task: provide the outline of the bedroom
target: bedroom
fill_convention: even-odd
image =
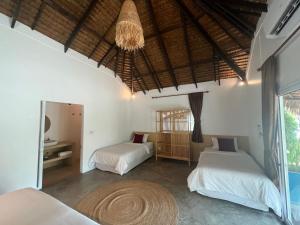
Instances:
[[[41,102],[45,101],[78,104],[84,107],[80,165],[81,174],[43,189],[36,196],[41,198],[39,205],[42,214],[44,202],[53,200],[53,207],[59,204],[62,209],[61,216],[73,208],[86,215],[76,207],[82,199],[90,203],[89,195],[99,188],[109,192],[114,190],[120,182],[140,181],[149,182],[150,203],[166,206],[153,208],[153,212],[146,215],[159,222],[153,224],[167,224],[166,220],[171,224],[280,224],[284,221],[297,224],[297,214],[292,214],[295,204],[291,204],[288,199],[282,200],[282,218],[272,211],[266,212],[192,192],[188,186],[188,177],[197,166],[200,152],[212,145],[212,136],[237,137],[239,146],[260,166],[265,166],[263,129],[267,120],[262,120],[262,72],[258,71],[272,54],[277,57],[279,67],[278,92],[279,97],[300,89],[297,60],[299,52],[298,26],[300,13],[297,7],[278,35],[271,35],[273,29],[288,9],[296,5],[297,1],[265,1],[235,0],[217,1],[213,4],[203,0],[134,1],[143,31],[145,46],[132,59],[128,53],[115,45],[115,26],[123,1],[59,1],[49,0],[21,1],[8,0],[0,2],[0,87],[2,107],[0,119],[1,148],[0,169],[0,223],[23,224],[10,218],[4,209],[20,210],[20,217],[28,211],[16,207],[15,198],[6,193],[11,193],[25,200],[33,190],[24,188],[38,189],[39,166],[41,162],[39,155],[41,137]],[[155,159],[156,140],[152,137],[157,131],[156,111],[191,109],[187,94],[204,92],[201,116],[201,128],[205,143],[190,143],[188,150],[192,162],[190,168],[187,162],[169,159]],[[150,134],[149,141],[153,142],[153,157],[139,163],[122,175],[95,169],[94,151],[121,143],[129,143],[134,132]],[[243,74],[219,52],[235,57],[232,52],[226,51],[233,46],[238,49],[244,48],[233,61],[242,68]],[[240,16],[234,19],[235,23],[214,6],[223,7]],[[250,36],[244,24],[237,27],[236,21],[242,19],[252,24],[255,28]],[[88,218],[73,212],[75,221],[85,220],[80,224],[94,224]],[[59,225],[60,217],[48,214],[47,221],[51,224],[54,218]],[[111,224],[135,224],[125,218]],[[288,198],[288,187],[279,190],[282,196]],[[210,38],[199,31],[203,25]],[[137,207],[142,203],[138,199],[132,203]],[[104,224],[108,221],[95,219],[96,223]],[[242,81],[237,77],[245,74],[246,81]],[[41,192],[47,193],[55,198],[51,200]],[[215,60],[219,71],[215,72],[213,66]],[[154,218],[159,208],[161,217]],[[144,193],[137,192],[136,196],[142,198]],[[150,224],[145,218],[140,224]],[[161,80],[163,89],[158,82],[156,76]],[[132,64],[137,71],[132,74]],[[164,197],[160,202],[155,196]],[[151,5],[155,13],[151,17]],[[203,4],[213,8],[203,8]],[[196,88],[193,71],[196,75]],[[107,219],[119,219],[111,216]],[[132,183],[139,187],[140,183]],[[187,130],[192,132],[192,126]],[[275,181],[274,186],[280,186]],[[157,191],[151,192],[151,187]],[[282,186],[289,184],[285,181]],[[281,144],[285,144],[282,137]]]

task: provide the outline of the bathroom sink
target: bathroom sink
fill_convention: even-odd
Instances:
[[[58,144],[58,141],[54,140],[44,140],[44,147],[47,147],[52,146]]]

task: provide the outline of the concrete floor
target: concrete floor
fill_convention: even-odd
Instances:
[[[99,170],[95,170],[78,176],[69,178],[58,183],[52,186],[47,187],[42,190],[72,207],[74,207],[78,201],[88,193],[100,186],[124,179],[134,179],[152,181],[160,184],[168,189],[175,197],[179,208],[180,216],[180,220],[178,225],[262,225],[278,225],[282,224],[278,218],[271,212],[263,212],[245,207],[225,201],[205,197],[195,193],[192,193],[188,190],[186,181],[187,177],[192,170],[193,166],[189,167],[185,162],[174,161],[170,160],[161,160],[157,161],[150,159],[134,169],[127,174],[122,176],[107,172],[103,172]]]

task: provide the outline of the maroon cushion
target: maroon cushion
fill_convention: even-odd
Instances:
[[[219,151],[223,151],[236,152],[234,143],[234,139],[230,138],[218,138],[219,150]]]
[[[141,134],[134,134],[133,143],[143,143],[143,136],[145,135]]]

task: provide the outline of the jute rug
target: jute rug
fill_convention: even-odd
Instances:
[[[130,180],[110,184],[99,188],[82,199],[77,206],[76,209],[82,213],[103,225],[176,225],[178,220],[178,210],[175,199],[169,191],[160,185],[155,183],[135,180]]]

